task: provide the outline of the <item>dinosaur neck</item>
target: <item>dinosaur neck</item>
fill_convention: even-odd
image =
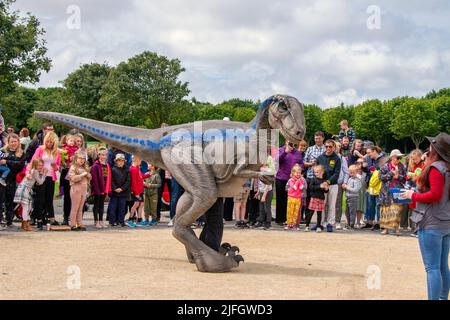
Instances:
[[[255,117],[251,122],[251,128],[256,130],[261,129],[270,129],[270,125],[268,119],[268,114],[269,108],[274,99],[272,96],[261,103]]]

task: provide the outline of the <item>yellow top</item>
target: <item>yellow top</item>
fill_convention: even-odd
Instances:
[[[370,179],[367,191],[370,195],[379,195],[382,184],[381,180],[379,178],[379,170],[375,170],[372,175]]]

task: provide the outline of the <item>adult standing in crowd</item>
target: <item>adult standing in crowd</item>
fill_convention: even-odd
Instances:
[[[384,156],[381,148],[377,146],[369,145],[366,150],[366,156],[365,156],[362,168],[366,175],[366,184],[369,185],[370,180],[374,171],[380,169],[380,163]],[[378,211],[377,203],[379,195],[371,195],[369,191],[367,198],[367,207],[365,217],[366,222],[362,229],[372,229],[370,228],[378,229],[379,225],[375,223],[376,215]]]
[[[339,174],[338,183],[338,190],[336,202],[336,230],[342,230],[342,224],[341,226],[343,200],[344,192],[343,185],[346,185],[349,179],[349,167],[346,158],[342,155],[341,151],[342,151],[340,143],[336,141],[336,153],[341,161],[341,169]]]
[[[290,178],[291,170],[295,164],[299,164],[303,168],[303,161],[301,153],[297,150],[298,146],[293,143],[286,141],[286,145],[278,149],[278,158],[279,168],[276,175],[276,217],[275,222],[281,225],[286,222],[287,202],[287,197],[286,184]]]
[[[14,198],[17,187],[16,180],[16,175],[23,170],[25,163],[25,157],[21,147],[19,135],[13,133],[9,135],[5,146],[0,150],[3,154],[2,160],[0,160],[0,164],[5,165],[11,170],[6,178],[6,186],[0,185],[0,206],[3,207],[3,203],[5,206],[6,225],[11,226],[13,221],[14,213]]]
[[[380,207],[380,211],[381,215],[380,220],[380,227],[383,229],[382,234],[388,234],[390,230],[395,230],[396,234],[399,234],[400,222],[401,215],[407,208],[404,204],[394,203],[393,195],[390,190],[392,188],[403,188],[406,181],[406,168],[400,161],[403,155],[397,148],[391,151],[389,158],[389,162],[384,165],[380,168],[379,175],[382,185],[378,199]]]
[[[427,283],[428,299],[433,300],[448,300],[450,284],[450,273],[448,261],[450,242],[450,135],[446,133],[441,133],[435,137],[428,138],[431,144],[429,153],[426,159],[424,170],[422,171],[417,180],[418,192],[411,190],[404,193],[403,196],[417,203],[417,207],[414,211],[412,219],[417,224],[418,232],[419,244],[427,276]]]
[[[348,120],[345,120],[345,119],[340,122],[340,127],[341,129],[338,136],[340,141],[342,142],[344,137],[347,136],[349,139],[349,145],[351,146],[353,143],[355,139],[355,133],[353,128],[349,127],[349,125]]]
[[[8,135],[7,132],[4,131],[4,127],[2,123],[0,123],[0,148],[3,148],[7,143],[7,139]]]
[[[327,227],[327,232],[333,232],[333,228],[335,224],[336,220],[336,206],[338,191],[338,182],[341,169],[341,161],[339,157],[336,153],[336,144],[334,140],[329,139],[325,143],[325,152],[317,158],[317,164],[323,166],[325,170],[325,176],[326,181],[322,183],[323,187],[328,186],[328,192],[326,196],[325,202],[328,209],[327,209],[326,213],[322,219],[327,222],[326,229]]]
[[[29,135],[30,134],[28,129],[26,128],[22,128],[20,131],[19,135],[20,137],[20,142],[23,147],[23,151],[26,152],[29,145],[31,143],[31,139]]]
[[[59,225],[55,218],[53,202],[55,187],[55,182],[57,178],[57,173],[59,170],[61,162],[61,155],[58,146],[58,136],[52,131],[48,131],[45,135],[43,144],[37,148],[31,160],[38,158],[43,160],[44,166],[47,170],[45,181],[42,185],[35,187],[37,202],[35,206],[35,211],[39,211],[35,215],[38,221],[38,228],[42,229],[42,224],[46,218],[49,218],[51,225]],[[28,174],[32,166],[30,162],[27,169]]]
[[[25,158],[27,162],[30,162],[39,146],[43,145],[44,138],[47,133],[49,132],[53,132],[54,128],[52,124],[48,123],[44,123],[41,128],[36,134],[32,141],[30,143],[27,149],[26,153]]]

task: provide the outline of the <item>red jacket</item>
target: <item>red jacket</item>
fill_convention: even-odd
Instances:
[[[138,196],[144,192],[144,179],[145,179],[151,176],[151,174],[145,174],[143,175],[139,168],[133,165],[131,166],[130,166],[131,186],[131,193],[136,196]]]

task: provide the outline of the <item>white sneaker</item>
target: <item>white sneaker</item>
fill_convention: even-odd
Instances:
[[[310,227],[305,227],[304,231],[306,232],[310,232]]]
[[[316,230],[316,233],[321,233],[322,232],[322,228],[318,227]]]
[[[336,226],[336,230],[342,230],[342,227],[340,223],[337,223]]]
[[[173,227],[173,223],[174,225],[173,220],[174,219],[170,219],[169,224],[168,222],[168,227]]]

